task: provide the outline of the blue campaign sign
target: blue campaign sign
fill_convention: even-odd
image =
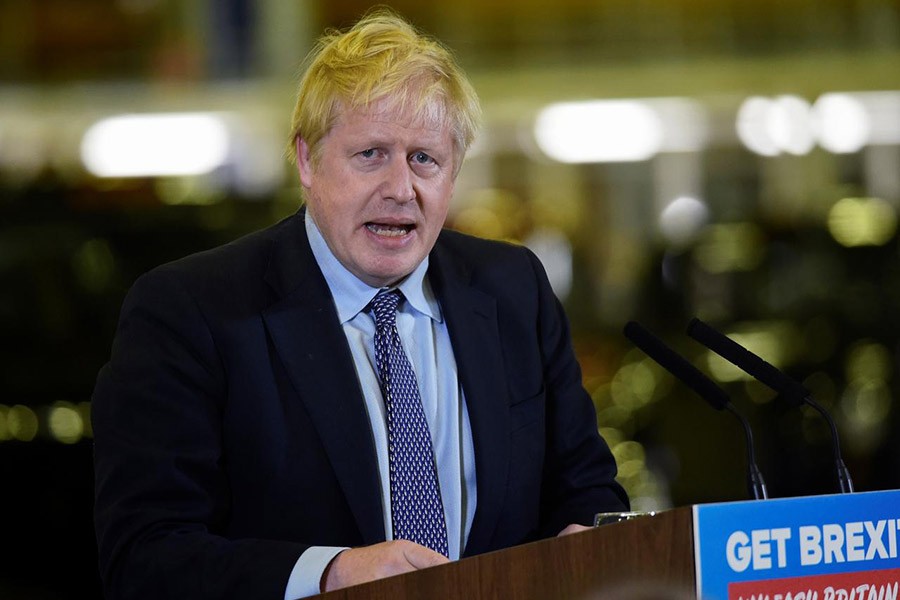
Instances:
[[[900,589],[900,490],[699,505],[694,507],[694,545],[698,598],[708,600],[898,600]]]

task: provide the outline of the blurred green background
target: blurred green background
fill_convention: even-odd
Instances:
[[[570,316],[585,381],[636,508],[645,510],[747,498],[744,438],[738,421],[713,410],[645,358],[620,333],[627,320],[639,320],[722,384],[754,426],[759,462],[773,497],[837,492],[828,428],[817,414],[783,406],[768,389],[747,379],[683,335],[690,317],[705,319],[805,384],[836,419],[847,464],[859,490],[900,488],[900,424],[896,405],[900,323],[900,242],[896,233],[900,190],[900,0],[457,0],[443,3],[386,2],[455,50],[483,99],[485,126],[460,175],[449,226],[479,235],[527,244],[540,255]],[[90,401],[95,375],[107,358],[122,297],[137,275],[161,263],[230,240],[294,212],[299,204],[298,180],[283,154],[300,62],[323,27],[347,27],[373,3],[353,0],[0,0],[0,598],[38,599],[100,598],[91,517],[92,491]]]

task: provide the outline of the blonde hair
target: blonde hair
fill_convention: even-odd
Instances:
[[[296,139],[301,136],[309,147],[313,164],[318,162],[321,141],[330,130],[341,111],[365,108],[383,99],[388,99],[392,108],[405,109],[412,108],[416,117],[423,118],[430,125],[449,125],[454,144],[455,170],[459,169],[466,151],[472,142],[480,120],[481,110],[476,93],[450,51],[438,41],[420,33],[410,24],[389,9],[381,8],[367,14],[346,32],[328,31],[318,41],[306,61],[307,67],[299,85],[292,121],[289,154],[292,161],[296,160]]]

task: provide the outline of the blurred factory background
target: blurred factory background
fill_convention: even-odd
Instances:
[[[486,111],[483,130],[460,175],[449,224],[456,229],[527,245],[540,254],[570,317],[587,388],[596,402],[599,424],[619,460],[620,478],[640,510],[746,498],[744,438],[738,421],[709,407],[634,349],[620,333],[627,320],[639,320],[724,386],[755,428],[759,463],[773,497],[837,492],[829,430],[817,413],[780,405],[774,393],[714,357],[683,334],[690,317],[705,319],[805,384],[836,419],[847,464],[859,490],[900,488],[900,409],[895,405],[900,377],[900,237],[900,0],[463,0],[423,3],[405,0],[387,3],[453,48],[472,78]],[[100,598],[91,518],[92,490],[90,401],[95,375],[107,358],[121,301],[135,277],[155,265],[232,239],[294,212],[299,204],[298,181],[284,154],[298,66],[323,27],[346,27],[373,3],[354,0],[0,0],[0,598],[39,599]]]

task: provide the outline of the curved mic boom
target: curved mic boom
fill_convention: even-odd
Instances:
[[[658,338],[645,329],[636,322],[632,321],[625,324],[624,335],[652,359],[693,390],[717,410],[728,410],[741,422],[745,433],[748,459],[748,486],[751,496],[756,499],[768,499],[766,485],[756,462],[752,431],[746,418],[734,409],[725,391],[685,359],[672,350]]]
[[[835,466],[840,487],[842,493],[849,493],[854,491],[852,479],[842,459],[837,429],[834,420],[826,410],[812,398],[811,393],[802,385],[789,377],[772,365],[699,319],[693,318],[686,329],[688,335],[778,393],[781,398],[796,406],[807,404],[822,415],[830,427],[832,440]]]

